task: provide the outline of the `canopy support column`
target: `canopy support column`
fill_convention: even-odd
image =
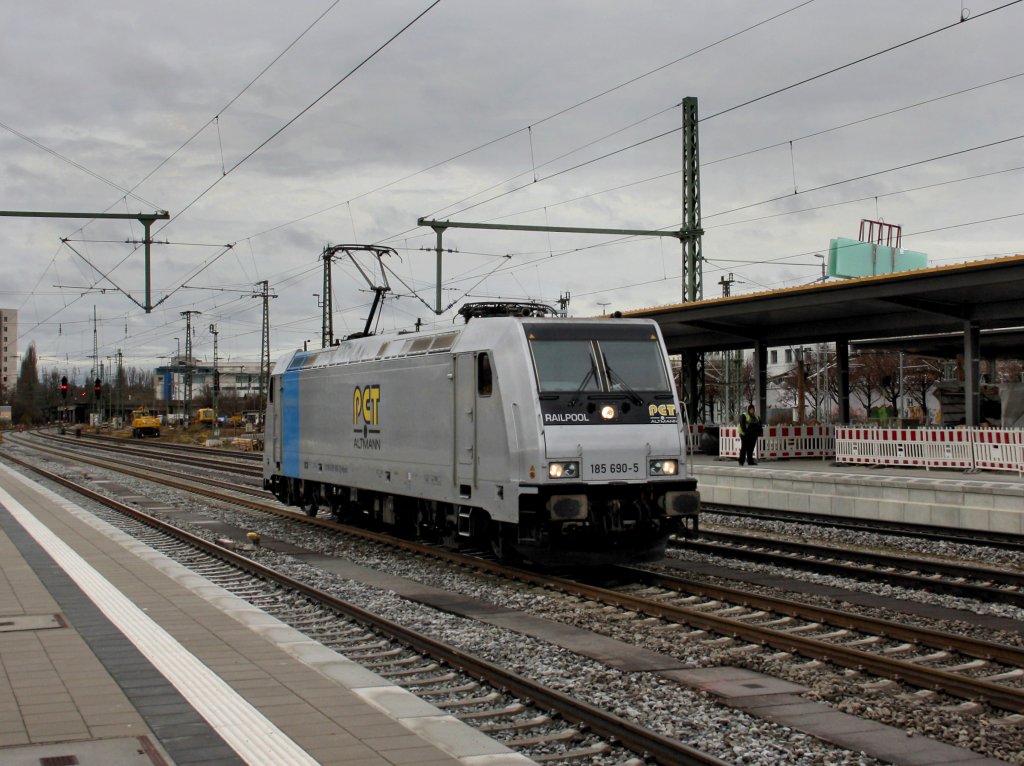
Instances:
[[[968,428],[978,427],[980,419],[980,324],[969,320],[964,322],[964,348],[963,357],[965,409],[965,423]]]
[[[836,351],[839,374],[839,390],[840,424],[849,425],[851,420],[850,409],[850,376],[849,345],[845,339],[836,340]]]
[[[754,355],[754,372],[755,376],[754,389],[755,406],[759,417],[764,420],[767,414],[767,371],[768,349],[767,344],[759,341],[755,344]]]

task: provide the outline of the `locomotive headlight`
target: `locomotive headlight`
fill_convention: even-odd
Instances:
[[[677,475],[678,470],[678,464],[676,460],[665,459],[667,460],[651,460],[649,466],[649,475],[656,476],[662,475],[669,476]]]
[[[601,417],[605,420],[613,420],[616,416],[616,411],[613,405],[604,405],[601,409]]]
[[[548,467],[549,478],[556,479],[564,478],[571,479],[579,477],[579,463],[574,461],[569,462],[551,462]]]

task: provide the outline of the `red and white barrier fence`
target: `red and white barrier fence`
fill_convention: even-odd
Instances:
[[[1024,431],[1003,429],[972,429],[972,441],[975,459],[975,467],[984,470],[1003,470],[1014,471],[1024,475]]]
[[[831,457],[835,452],[833,431],[832,427],[819,425],[809,426],[788,425],[765,427],[761,436],[758,440],[756,453],[757,459],[818,458]],[[738,426],[722,426],[719,432],[719,456],[738,458],[741,444]]]
[[[758,459],[817,458],[835,458],[838,463],[1003,471],[1015,471],[1024,476],[1024,430],[981,428],[926,428],[920,429],[829,426],[790,426],[767,426],[758,441],[756,455]],[[738,458],[741,444],[738,426],[722,426],[719,430],[719,456],[727,458]],[[698,427],[691,426],[691,445],[699,441]]]
[[[835,440],[836,462],[843,463],[948,468],[1016,471],[1020,474],[1024,473],[1024,432],[1018,430],[966,428],[887,429],[878,428],[837,427]]]
[[[700,440],[704,430],[704,424],[689,424],[688,442],[689,452],[695,452],[700,451]]]
[[[967,429],[919,429],[836,427],[836,460],[841,463],[972,469],[974,464],[970,434]]]

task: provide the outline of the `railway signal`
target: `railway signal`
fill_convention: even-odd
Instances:
[[[68,380],[66,376],[62,376],[60,383],[60,391],[62,399],[66,400],[68,395],[69,386],[68,385]]]
[[[94,385],[95,395],[96,400],[100,400],[102,393],[102,384],[101,379],[97,378]]]

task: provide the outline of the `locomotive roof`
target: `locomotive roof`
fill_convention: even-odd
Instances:
[[[307,351],[297,350],[287,355],[275,366],[275,370],[288,371],[378,360],[450,352],[460,337],[471,327],[474,331],[483,326],[493,327],[497,322],[506,325],[584,325],[591,324],[609,327],[617,325],[657,325],[650,319],[599,317],[595,318],[529,317],[485,317],[473,319],[470,323],[451,328],[412,333],[389,333],[346,340],[335,346]]]

